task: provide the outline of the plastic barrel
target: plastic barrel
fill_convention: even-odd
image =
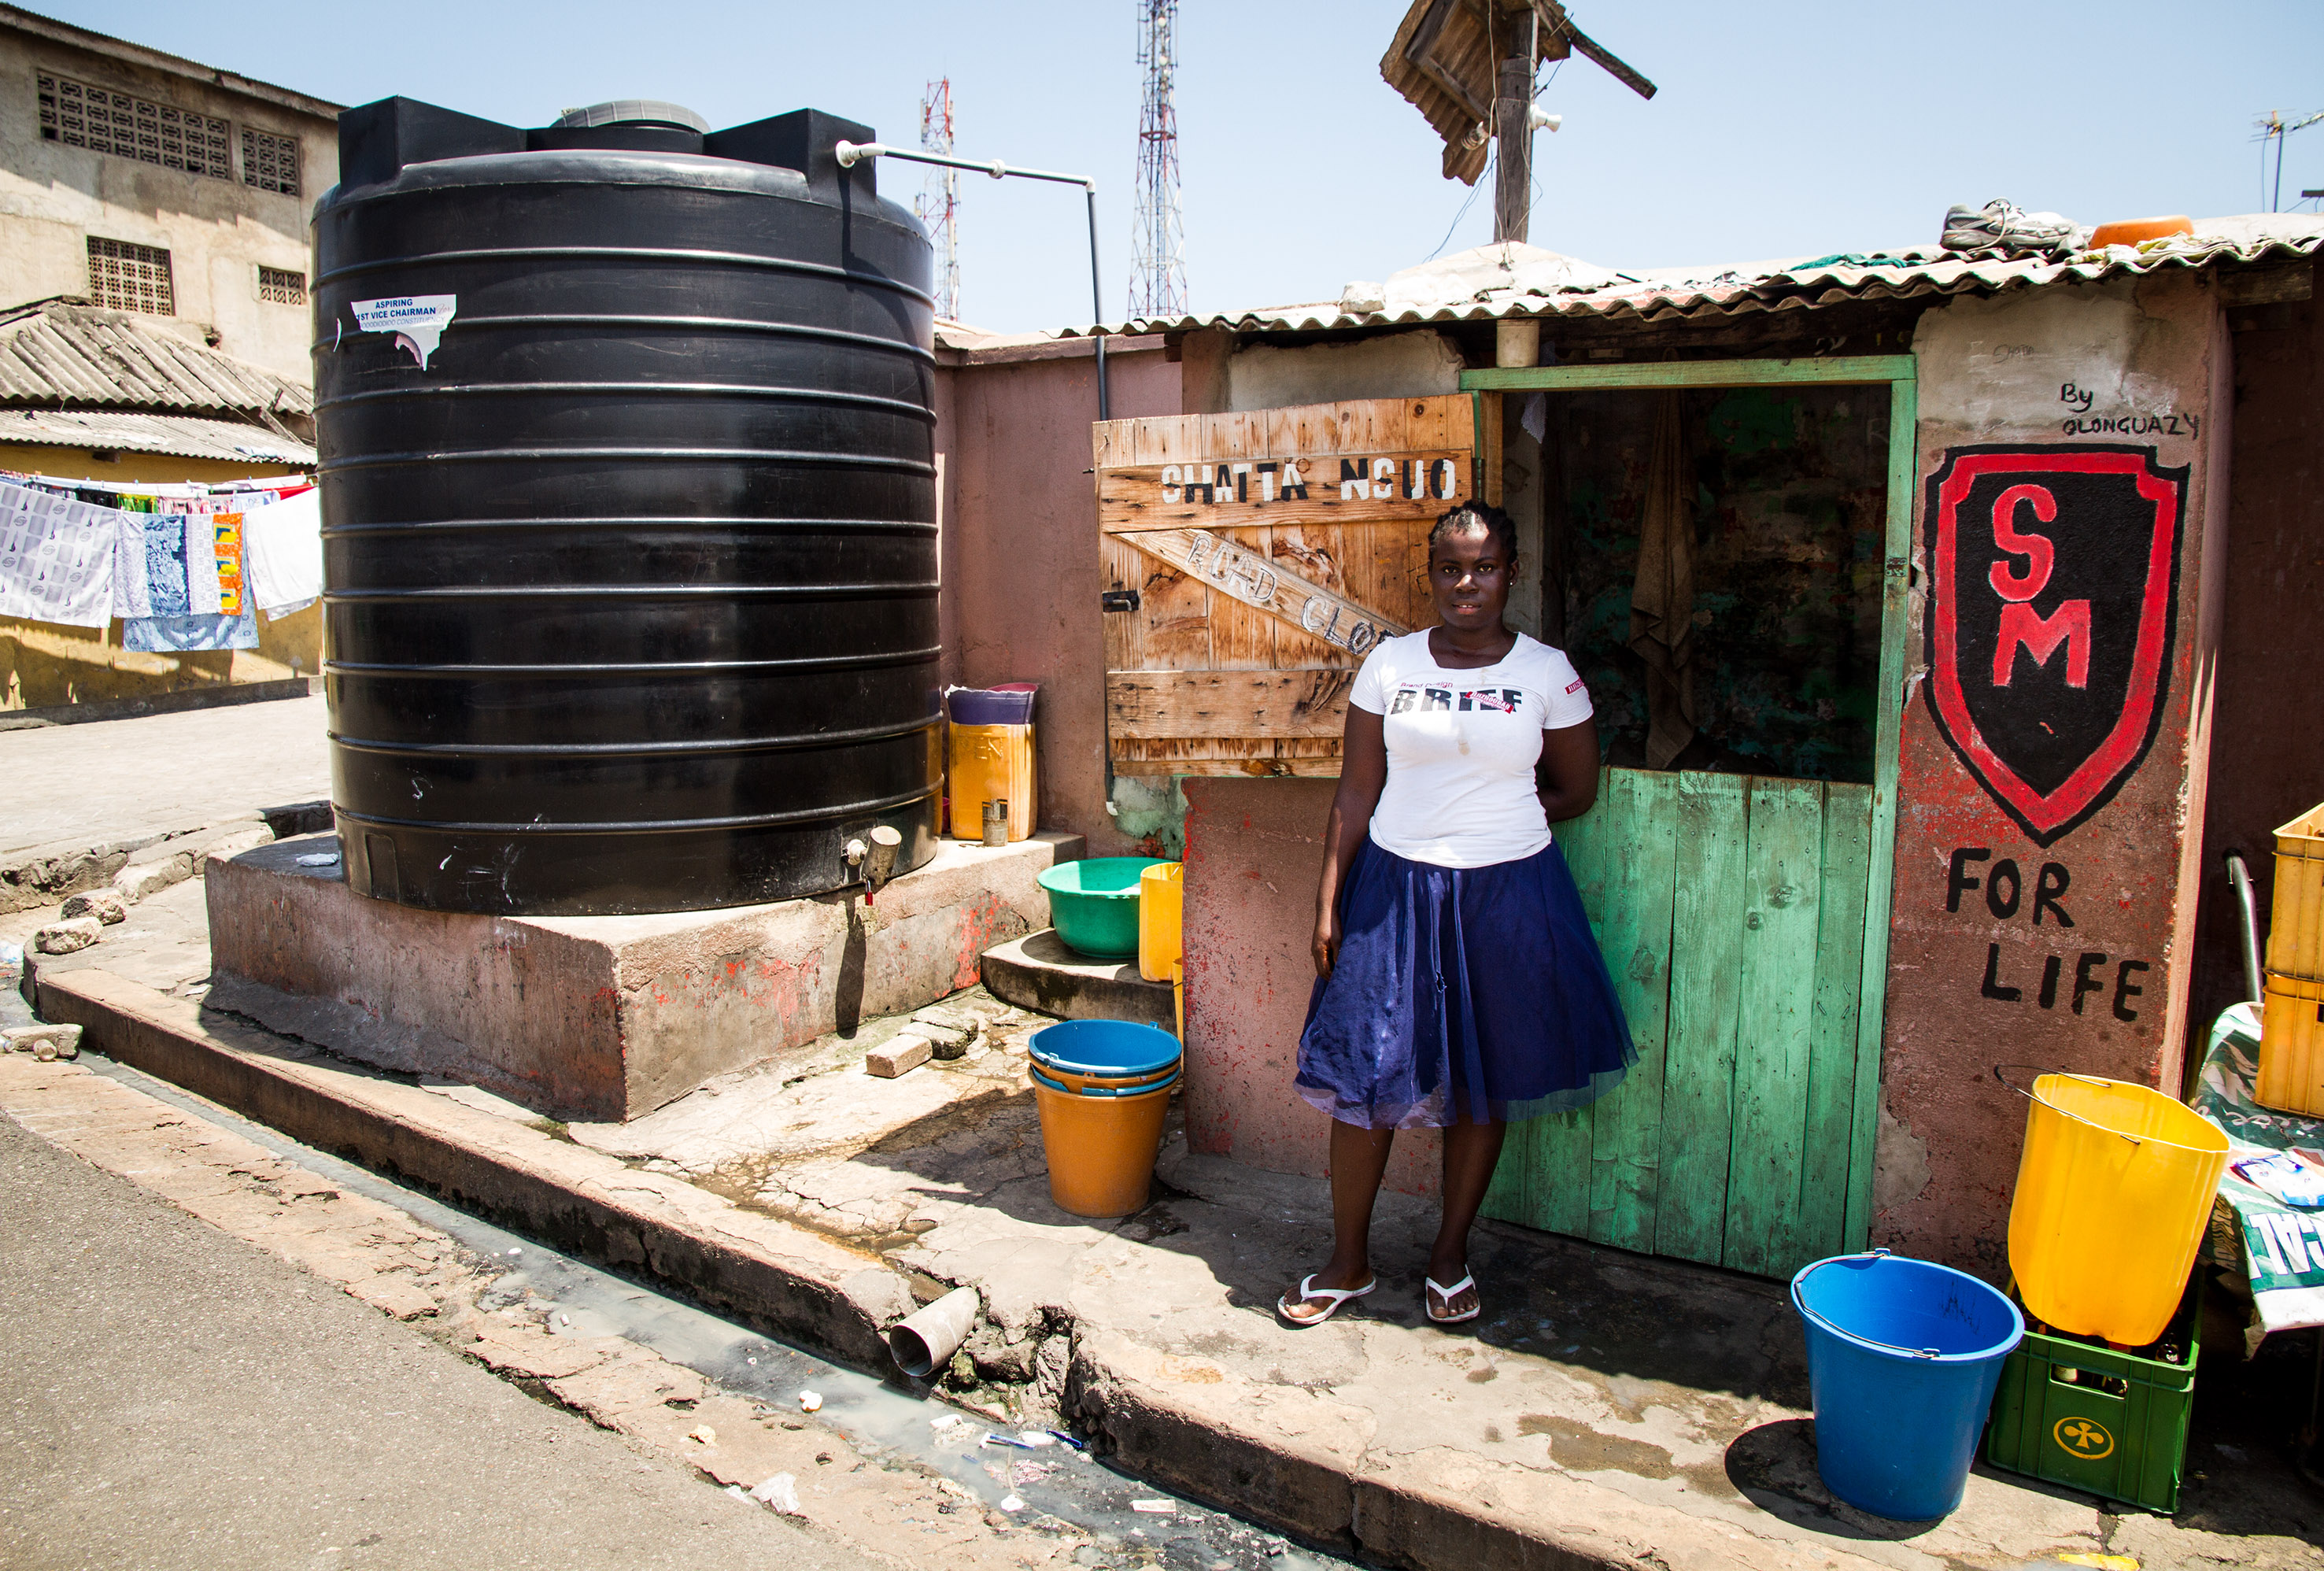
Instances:
[[[394,97],[338,115],[338,180],[313,210],[316,424],[323,517],[325,664],[335,815],[351,890],[419,909],[505,915],[605,915],[696,910],[812,896],[852,883],[845,846],[883,826],[900,835],[898,875],[935,855],[942,724],[931,245],[909,209],[878,197],[875,160],[840,169],[836,143],[876,140],[872,128],[810,110],[715,131],[678,106],[626,100],[520,128]]]
[[[1805,1329],[1820,1474],[1834,1496],[1857,1509],[1897,1520],[1922,1521],[1944,1516],[1958,1507],[2006,1359],[2024,1335],[2024,1320],[2007,1297],[1962,1271],[1878,1251],[1811,1263],[1793,1279],[1790,1295]]]
[[[1120,1217],[1136,1212],[1147,1205],[1176,1074],[1149,1089],[1134,1088],[1070,1090],[1049,1078],[1036,1067],[1033,1082],[1054,1203],[1067,1213],[1086,1217]]]
[[[2008,1261],[2023,1303],[2034,1318],[2071,1335],[2098,1336],[2120,1347],[2143,1347],[2162,1335],[2180,1301],[2227,1159],[2228,1141],[2219,1128],[2181,1104],[2144,1086],[2092,1077],[2049,1073],[2036,1078],[2009,1223]]]
[[[1139,966],[1141,977],[1149,982],[1169,981],[1182,953],[1183,897],[1183,863],[1167,862],[1145,868],[1140,876],[1139,926]]]

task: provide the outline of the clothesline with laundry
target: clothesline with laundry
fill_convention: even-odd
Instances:
[[[303,609],[321,594],[320,495],[303,477],[215,486],[110,487],[0,471],[0,616],[100,629],[121,618],[124,649],[146,652],[257,648],[257,612],[273,619]]]

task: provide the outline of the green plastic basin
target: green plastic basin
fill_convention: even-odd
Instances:
[[[1050,898],[1054,927],[1065,945],[1096,960],[1134,958],[1138,953],[1140,876],[1144,869],[1163,860],[1148,857],[1105,857],[1057,864],[1040,873],[1038,881]]]

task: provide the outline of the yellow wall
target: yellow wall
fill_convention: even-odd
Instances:
[[[103,631],[0,618],[0,711],[147,697],[165,692],[229,683],[274,680],[320,673],[321,607],[310,606],[284,619],[272,620],[259,614],[259,650],[143,653],[124,651],[119,619]],[[67,480],[124,484],[214,483],[299,473],[292,467],[122,452],[114,464],[98,463],[84,449],[0,443],[0,467]]]
[[[218,484],[244,478],[278,476],[303,472],[294,466],[178,457],[122,450],[109,461],[100,460],[93,449],[0,441],[0,467],[65,481],[83,481],[97,485],[161,485],[194,482]]]

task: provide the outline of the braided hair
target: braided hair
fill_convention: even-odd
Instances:
[[[1514,521],[1503,509],[1474,500],[1460,504],[1439,517],[1429,534],[1428,542],[1431,555],[1443,537],[1481,527],[1490,534],[1505,560],[1515,559],[1517,550],[1517,531]]]

